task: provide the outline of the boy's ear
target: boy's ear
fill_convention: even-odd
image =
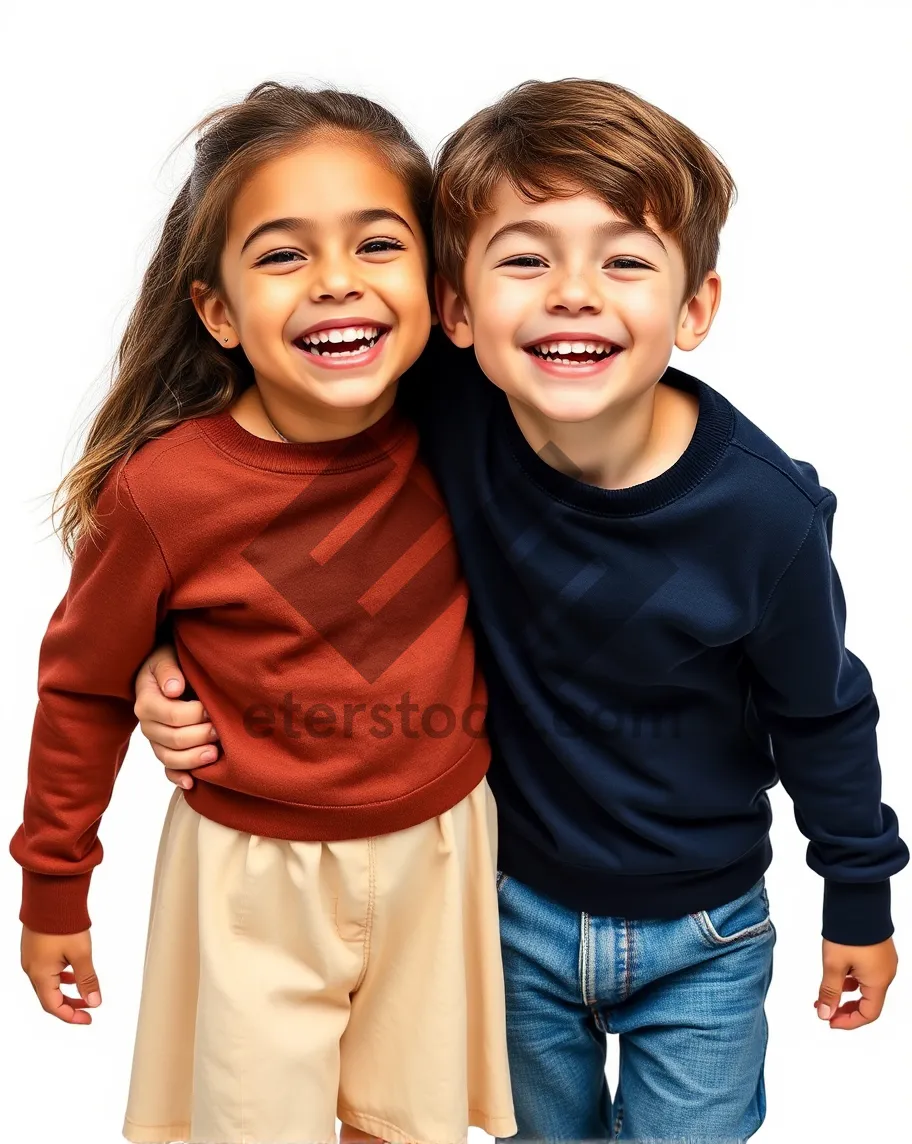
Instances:
[[[682,308],[675,343],[678,348],[685,351],[693,350],[703,341],[708,334],[721,300],[721,278],[714,269],[708,272],[699,290]]]
[[[198,315],[209,332],[223,348],[236,348],[240,343],[226,305],[217,293],[202,282],[194,281],[191,287],[191,299]]]
[[[469,348],[473,343],[473,335],[468,310],[462,298],[455,289],[439,272],[435,279],[435,292],[438,314],[442,328],[453,343],[460,348]]]

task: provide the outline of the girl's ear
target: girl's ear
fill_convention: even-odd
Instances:
[[[458,348],[469,348],[474,340],[471,324],[471,318],[465,302],[452,285],[442,275],[436,274],[435,291],[438,313],[441,325],[449,338]]]
[[[215,340],[224,348],[234,348],[240,344],[226,305],[219,295],[204,283],[195,280],[191,287],[191,300],[201,320]]]

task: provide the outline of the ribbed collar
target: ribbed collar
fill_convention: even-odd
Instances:
[[[355,435],[327,442],[304,443],[275,441],[258,437],[245,429],[227,412],[198,419],[195,424],[213,446],[229,456],[252,467],[274,472],[309,474],[349,471],[378,463],[395,449],[412,427],[394,406],[373,425]]]
[[[670,367],[661,379],[663,383],[697,396],[699,401],[698,419],[692,439],[681,457],[665,472],[646,482],[626,488],[609,490],[585,483],[552,467],[540,457],[524,438],[502,390],[497,392],[494,415],[502,422],[504,432],[515,459],[537,485],[556,499],[587,511],[615,517],[640,515],[659,509],[687,494],[712,471],[730,443],[734,425],[734,409],[723,396],[701,381]]]

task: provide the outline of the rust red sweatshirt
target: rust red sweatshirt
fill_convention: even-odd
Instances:
[[[23,868],[22,923],[39,932],[69,933],[88,928],[87,898],[91,872],[103,856],[97,830],[136,724],[133,711],[135,674],[168,619],[185,674],[219,730],[223,757],[198,771],[186,801],[207,818],[247,832],[292,840],[337,840],[392,832],[434,817],[458,803],[488,770],[489,748],[483,731],[486,697],[466,619],[467,598],[445,509],[431,476],[418,458],[416,430],[394,409],[359,435],[323,445],[265,441],[247,432],[227,413],[183,423],[114,468],[99,498],[100,539],[79,539],[71,579],[43,639],[23,823],[12,840],[11,852]]]

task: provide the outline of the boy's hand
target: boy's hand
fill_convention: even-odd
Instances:
[[[165,765],[165,775],[174,783],[187,790],[194,785],[194,778],[186,771],[213,763],[218,757],[217,734],[199,700],[182,700],[176,697],[183,693],[186,683],[178,664],[175,649],[168,644],[156,649],[140,668],[135,684],[136,698],[134,712],[139,721],[141,731],[150,742],[156,757]]]
[[[851,1030],[873,1022],[880,1016],[885,1002],[887,990],[896,975],[898,959],[892,938],[873,946],[847,946],[823,940],[823,977],[815,1007],[821,1020],[827,1020],[832,1028]],[[860,990],[862,997],[840,1005],[842,993]]]
[[[28,976],[44,1011],[67,1023],[87,1025],[92,1023],[92,1017],[84,1010],[101,1005],[100,988],[93,964],[90,931],[62,935],[37,933],[23,926],[21,945],[21,966]],[[81,996],[75,998],[64,994],[60,988],[61,984],[76,984]]]

